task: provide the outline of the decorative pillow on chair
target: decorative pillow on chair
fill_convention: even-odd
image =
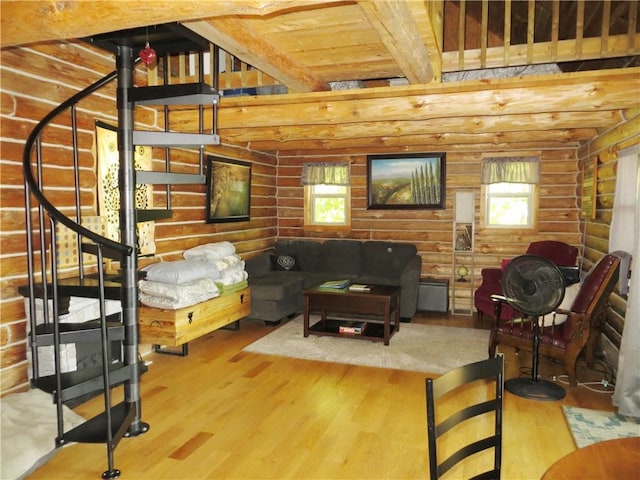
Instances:
[[[300,271],[299,265],[297,259],[295,255],[284,255],[271,255],[272,266],[273,270],[278,271]]]

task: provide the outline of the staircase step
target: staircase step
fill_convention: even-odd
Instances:
[[[104,386],[103,380],[102,367],[90,367],[71,372],[61,373],[62,387],[61,398],[62,402],[66,402],[75,398],[94,392],[103,390]],[[109,365],[110,376],[109,374],[110,384],[112,387],[131,379],[131,368],[119,362],[114,362]],[[46,392],[56,394],[56,379],[55,374],[34,379],[34,383],[36,387]]]
[[[99,298],[98,278],[94,275],[82,277],[72,277],[58,280],[58,287],[59,303],[62,304],[64,299],[67,301],[65,310],[68,312],[68,297]],[[105,276],[104,286],[106,299],[121,300],[121,288],[120,277],[110,276]],[[34,284],[34,296],[38,299],[43,298],[44,288],[42,284]],[[20,286],[18,290],[23,296],[28,297],[28,286]],[[53,299],[53,291],[52,284],[47,284],[47,295],[49,299]]]
[[[106,413],[103,412],[69,431],[64,433],[62,444],[74,442],[85,443],[105,443],[108,441],[106,420]],[[125,402],[116,405],[111,408],[111,431],[112,441],[117,444],[118,440],[122,438],[135,417],[135,405]]]
[[[58,286],[60,294],[64,295],[82,297],[99,298],[99,284],[97,276],[85,276],[84,278],[76,277],[67,278],[58,280]],[[103,284],[104,288],[105,298],[108,299],[121,300],[121,285],[119,277],[106,277]],[[51,290],[51,284],[47,287]]]
[[[202,105],[217,104],[220,97],[219,93],[212,87],[205,83],[201,82],[194,83],[140,87],[130,89],[130,96],[136,104],[173,105]]]
[[[189,147],[198,148],[207,145],[220,145],[220,137],[216,134],[205,134],[193,133],[173,132],[151,131],[133,131],[133,141],[134,145],[165,147]]]
[[[161,184],[165,185],[180,184],[206,184],[206,177],[205,175],[164,172],[150,171],[136,170],[136,183],[141,184]]]
[[[146,210],[136,210],[136,218],[137,222],[145,222],[158,220],[172,217],[172,210],[168,209],[148,209]]]
[[[59,323],[60,335],[60,344],[87,342],[99,342],[101,339],[100,319],[98,319],[80,323]],[[106,317],[107,323],[107,332],[109,341],[118,341],[124,339],[124,328],[121,321],[121,314],[117,312]],[[54,344],[54,324],[41,324],[36,326],[35,332],[37,346],[46,346]]]

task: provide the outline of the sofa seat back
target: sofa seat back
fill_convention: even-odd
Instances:
[[[361,275],[367,277],[373,277],[394,278],[399,279],[402,272],[405,267],[410,260],[417,255],[417,250],[416,246],[412,244],[394,243],[382,241],[368,241],[363,243],[362,254],[362,267]]]
[[[362,242],[355,240],[326,240],[322,245],[321,260],[317,270],[321,272],[352,275],[357,275],[361,272]]]
[[[296,260],[297,266],[293,269],[303,271],[317,271],[320,265],[322,256],[322,245],[320,242],[311,240],[295,240],[283,239],[276,242],[274,254],[275,258],[282,255],[293,256]]]

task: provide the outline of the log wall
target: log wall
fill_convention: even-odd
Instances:
[[[2,244],[0,254],[0,380],[0,395],[28,388],[28,375],[25,308],[17,287],[26,283],[24,192],[22,170],[22,157],[25,140],[38,121],[64,100],[116,68],[112,55],[82,43],[38,44],[28,48],[9,48],[2,51],[0,99],[2,120],[0,210]],[[203,243],[227,240],[233,242],[241,256],[251,255],[270,246],[276,234],[275,175],[276,157],[253,153],[245,148],[222,146],[210,149],[213,154],[251,161],[253,177],[250,222],[215,224],[205,224],[205,185],[179,185],[171,187],[173,218],[156,222],[157,259],[176,259],[184,249]],[[81,193],[84,215],[95,215],[97,207],[96,164],[94,153],[94,123],[97,119],[116,126],[115,83],[82,102],[78,109],[80,156]],[[64,113],[44,136],[43,156],[45,165],[43,176],[51,188],[47,192],[54,204],[69,215],[73,215],[73,169],[70,165],[69,115]],[[172,155],[172,162],[177,164],[176,171],[198,173],[197,154],[181,150]],[[162,119],[150,108],[138,108],[135,121],[140,129],[150,129],[162,124]],[[133,82],[137,85],[146,85],[146,70],[138,69]],[[156,187],[154,203],[157,207],[164,202],[164,187]],[[153,152],[158,171],[163,168],[161,152]],[[141,266],[152,260],[140,260]]]
[[[579,173],[575,150],[549,149],[528,154],[541,154],[541,180],[539,188],[540,205],[537,231],[517,230],[486,230],[480,223],[481,194],[480,177],[481,158],[490,152],[484,151],[446,151],[446,208],[441,210],[367,210],[367,155],[331,156],[313,155],[280,157],[278,167],[278,236],[323,239],[340,237],[367,240],[384,240],[415,243],[422,258],[422,276],[450,280],[451,308],[471,310],[472,292],[480,283],[482,268],[499,266],[501,260],[523,254],[531,242],[544,239],[559,240],[579,247],[581,243],[579,198],[577,184]],[[303,187],[299,184],[303,161],[333,160],[350,162],[352,179],[352,229],[345,231],[332,231],[304,228]],[[471,283],[456,282],[454,291],[453,242],[454,196],[457,189],[472,190],[475,194],[476,237],[474,254],[465,256],[463,260],[471,271]],[[523,152],[502,152],[492,152],[518,155]]]
[[[617,164],[617,155],[620,150],[640,143],[640,111],[634,110],[625,112],[626,123],[612,130],[603,132],[578,150],[579,165],[581,173],[581,199],[582,203],[581,226],[584,237],[584,259],[583,270],[587,270],[605,254],[609,252],[609,235],[615,191]],[[626,296],[620,296],[618,284],[611,296],[601,346],[601,350],[608,364],[613,370],[617,370],[621,337],[624,325],[627,302]]]

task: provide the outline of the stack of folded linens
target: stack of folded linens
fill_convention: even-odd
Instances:
[[[247,274],[244,269],[244,262],[235,252],[235,247],[229,242],[219,242],[199,246],[185,251],[183,260],[156,263],[148,266],[143,269],[146,275],[145,279],[139,281],[139,299],[142,304],[153,307],[168,309],[179,309],[202,302],[247,285]]]

